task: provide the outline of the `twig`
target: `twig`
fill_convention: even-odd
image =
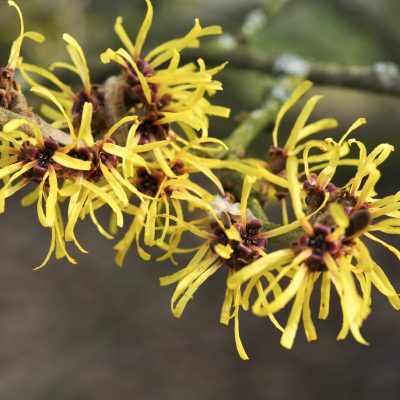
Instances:
[[[389,63],[378,63],[372,66],[348,66],[330,63],[308,61],[294,55],[284,54],[280,56],[274,56],[252,49],[240,48],[236,48],[232,50],[225,49],[218,45],[203,49],[203,57],[211,64],[219,64],[228,59],[232,68],[253,70],[277,76],[284,74],[291,74],[300,76],[305,79],[308,79],[319,85],[336,86],[396,96],[400,96],[400,73],[396,65]],[[197,56],[195,51],[186,52],[185,58],[189,59],[193,59]]]
[[[128,111],[124,102],[124,97],[127,86],[125,79],[122,75],[110,76],[103,84],[93,85],[96,89],[92,94],[94,96],[99,96],[98,104],[102,104],[102,111],[93,114],[92,125],[92,132],[95,136],[94,127],[99,126],[102,130],[102,134],[121,118],[127,115]],[[53,139],[62,145],[69,145],[72,141],[72,137],[65,132],[54,127],[45,121],[28,107],[25,97],[23,93],[18,92],[13,94],[19,97],[15,103],[10,104],[10,108],[6,108],[0,107],[0,127],[11,120],[23,118],[39,127],[44,137]],[[122,126],[116,131],[113,138],[121,145],[125,143],[127,132],[126,126]],[[27,124],[20,127],[22,131],[31,136],[34,134],[32,128]]]
[[[269,98],[263,105],[261,108],[250,113],[245,119],[232,133],[225,141],[225,144],[229,147],[229,153],[225,154],[230,157],[235,156],[241,158],[245,156],[245,152],[250,144],[266,127],[274,122],[277,113],[281,104],[279,100],[275,98]]]
[[[291,93],[300,81],[297,77],[286,77],[277,81],[272,88],[268,91],[268,95],[259,109],[253,111],[246,116],[239,125],[224,141],[229,150],[223,152],[218,156],[229,158],[241,158],[245,156],[246,151],[249,146],[263,131],[274,123],[277,114],[281,106],[287,99]]]
[[[16,113],[7,109],[0,107],[0,125],[2,126],[8,122],[15,119],[19,119],[23,118],[39,127],[42,132],[44,137],[53,139],[59,143],[63,145],[69,145],[72,141],[72,137],[68,134],[52,126],[39,117],[39,116],[28,110],[20,113]],[[19,129],[29,135],[33,137],[33,131],[31,127],[27,125],[22,125]]]
[[[280,225],[270,222],[265,213],[263,208],[257,198],[252,197],[249,201],[249,207],[257,219],[259,219],[263,224],[263,231],[269,231],[279,227]],[[273,246],[288,247],[293,242],[299,239],[302,232],[302,229],[297,229],[268,239],[268,244]]]

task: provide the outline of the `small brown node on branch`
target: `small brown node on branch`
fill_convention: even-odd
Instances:
[[[287,155],[284,149],[271,145],[268,151],[268,163],[266,167],[271,173],[280,177],[285,178],[286,170],[286,165]],[[282,200],[286,198],[288,194],[288,190],[272,183],[267,183],[274,188],[275,192],[275,196],[278,200]]]
[[[20,91],[17,82],[13,78],[14,74],[14,70],[9,68],[0,68],[0,107],[16,112],[20,112],[27,109],[26,99]]]

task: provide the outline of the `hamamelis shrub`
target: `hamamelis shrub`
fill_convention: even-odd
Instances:
[[[0,180],[0,212],[4,212],[8,199],[23,189],[22,206],[35,205],[40,225],[51,230],[50,248],[43,261],[35,269],[48,267],[54,257],[77,263],[67,250],[72,245],[86,253],[75,233],[78,221],[90,220],[102,235],[111,240],[119,230],[123,230],[122,239],[114,245],[116,264],[122,266],[131,247],[135,247],[140,257],[156,264],[169,259],[175,266],[175,272],[160,279],[161,285],[177,284],[171,300],[172,315],[179,318],[202,284],[220,270],[226,277],[226,287],[221,292],[221,323],[228,325],[233,318],[236,347],[241,358],[248,358],[239,334],[239,312],[246,311],[267,318],[282,332],[281,345],[292,348],[301,319],[308,341],[318,338],[312,316],[311,297],[317,290],[320,303],[318,318],[327,319],[332,291],[340,298],[343,323],[337,339],[344,339],[350,332],[359,343],[368,344],[361,333],[362,324],[371,312],[371,293],[373,287],[384,295],[395,309],[400,309],[400,300],[396,290],[385,274],[386,265],[379,266],[370,252],[371,241],[379,243],[399,259],[400,251],[380,237],[400,234],[400,192],[381,198],[375,188],[381,176],[379,168],[394,149],[386,142],[370,150],[357,138],[366,120],[358,119],[345,133],[330,137],[327,131],[338,126],[336,120],[328,118],[309,123],[309,119],[321,96],[312,96],[306,101],[289,133],[281,132],[280,125],[286,113],[304,97],[312,85],[309,81],[300,82],[282,104],[277,114],[270,147],[264,159],[240,158],[222,141],[213,137],[209,124],[209,116],[229,118],[229,109],[211,103],[210,98],[223,87],[215,77],[226,65],[208,67],[203,59],[182,63],[181,54],[185,49],[199,47],[202,37],[221,34],[220,26],[201,27],[199,20],[185,36],[167,41],[149,51],[143,51],[153,18],[152,3],[147,0],[147,14],[134,39],[131,26],[118,17],[114,27],[123,47],[117,49],[107,49],[100,56],[103,63],[115,62],[120,68],[120,74],[108,78],[102,85],[92,82],[84,51],[71,34],[62,35],[72,63],[55,61],[47,69],[22,58],[21,49],[30,40],[42,42],[45,38],[37,32],[26,32],[21,11],[14,1],[7,2],[19,13],[20,33],[12,45],[7,64],[0,69]],[[42,101],[39,113],[34,113],[28,105],[17,77],[22,79]],[[71,71],[79,77],[81,85],[76,89],[56,76],[60,68]],[[272,224],[267,217],[271,203],[282,207],[281,225]],[[110,222],[107,228],[100,224],[95,212],[104,207],[110,210]],[[341,187],[336,179],[339,170],[350,167],[354,170]],[[285,325],[276,314],[285,307],[292,309]],[[193,248],[184,248],[183,237],[198,245]],[[161,255],[153,261],[151,248],[157,248]],[[181,266],[181,261],[191,252],[190,261]],[[202,176],[209,181],[209,185],[198,184]]]

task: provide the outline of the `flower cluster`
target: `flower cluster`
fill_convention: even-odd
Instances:
[[[214,182],[221,194],[225,193],[221,184],[208,165],[207,159],[198,155],[221,151],[225,146],[221,141],[207,136],[209,115],[229,116],[229,109],[211,105],[205,97],[221,89],[221,83],[212,78],[223,66],[208,70],[201,59],[197,70],[193,64],[180,65],[180,51],[187,47],[196,46],[201,36],[221,33],[219,27],[201,28],[197,20],[194,29],[185,37],[167,42],[155,49],[145,58],[140,55],[153,15],[152,4],[148,1],[148,12],[133,46],[122,27],[122,19],[118,18],[114,28],[131,54],[122,49],[115,52],[109,49],[101,57],[104,62],[114,59],[121,61],[119,54],[123,54],[122,73],[102,86],[91,83],[89,68],[81,46],[73,37],[67,34],[63,35],[72,64],[57,61],[47,69],[24,62],[19,55],[24,36],[38,41],[43,38],[37,33],[25,33],[21,11],[13,1],[9,4],[16,8],[21,19],[21,31],[13,46],[8,65],[2,70],[9,80],[8,86],[4,85],[3,106],[17,112],[22,107],[21,118],[15,119],[3,126],[1,137],[1,177],[5,183],[0,191],[1,211],[4,211],[6,199],[26,186],[34,188],[22,201],[23,205],[37,203],[38,218],[42,225],[52,229],[52,239],[49,252],[41,266],[45,265],[54,251],[57,258],[66,257],[72,262],[76,262],[66,251],[66,242],[73,241],[82,252],[86,252],[73,233],[78,219],[91,218],[101,234],[111,239],[117,228],[122,226],[128,218],[133,220],[122,240],[115,246],[117,264],[121,265],[130,246],[134,241],[143,259],[151,257],[142,247],[142,242],[148,246],[157,245],[166,250],[169,258],[173,255],[168,249],[168,234],[174,230],[172,217],[182,218],[186,202],[194,209],[202,207],[213,196],[192,179],[198,174],[203,174]],[[68,130],[61,138],[56,138],[43,131],[43,125],[32,119],[25,104],[14,105],[14,92],[24,99],[12,77],[17,67],[33,92],[50,103],[41,106],[43,116],[50,119],[53,127]],[[83,86],[77,90],[61,81],[53,72],[56,68],[64,68],[78,75]],[[101,226],[94,213],[102,206],[110,206],[112,213],[110,234]],[[123,110],[108,112],[116,102],[113,93],[117,91],[123,100]],[[60,203],[68,203],[68,221],[63,222]],[[161,214],[167,215],[160,226]]]
[[[319,318],[326,319],[329,312],[331,285],[335,288],[340,299],[343,313],[343,325],[337,339],[344,339],[350,331],[358,342],[367,344],[360,332],[361,325],[370,312],[371,285],[384,294],[395,309],[400,309],[399,296],[382,269],[373,259],[364,241],[365,238],[380,243],[400,258],[400,251],[371,233],[375,231],[398,235],[400,193],[382,198],[376,198],[375,186],[381,176],[378,167],[394,149],[390,144],[380,144],[369,155],[363,143],[354,139],[346,140],[352,132],[365,123],[364,119],[357,120],[337,143],[329,137],[325,145],[309,143],[304,147],[303,156],[299,161],[295,153],[287,153],[284,170],[295,218],[294,222],[266,232],[266,238],[272,238],[300,228],[298,238],[285,249],[269,253],[239,271],[228,280],[228,288],[236,288],[246,283],[248,293],[261,282],[267,273],[275,272],[275,276],[262,291],[258,290],[258,296],[252,307],[253,314],[260,316],[271,316],[283,308],[294,298],[294,302],[286,327],[283,331],[281,343],[286,349],[292,347],[301,316],[308,341],[316,340],[317,334],[311,317],[310,300],[317,281],[321,279],[321,289]],[[357,168],[354,176],[342,187],[335,185],[332,181],[340,165],[353,165]],[[317,147],[329,156],[329,161],[312,168],[321,172],[317,175],[311,173],[309,153],[312,147]],[[354,144],[359,147],[359,156],[355,159],[341,159],[341,154],[347,154],[349,147]],[[299,162],[304,163],[304,171],[299,173]],[[290,279],[285,288],[281,288],[285,278]],[[301,181],[303,175],[307,178]]]
[[[49,263],[52,255],[76,263],[67,250],[70,241],[82,252],[86,252],[74,233],[78,220],[90,219],[102,235],[110,240],[128,222],[128,226],[115,248],[117,265],[122,266],[132,245],[144,261],[152,258],[151,246],[161,254],[155,261],[170,260],[176,268],[172,274],[161,278],[161,285],[177,284],[171,300],[172,315],[179,318],[201,285],[220,269],[227,275],[220,321],[226,325],[233,319],[236,345],[240,358],[248,358],[239,334],[239,311],[250,311],[257,316],[266,317],[282,332],[281,345],[292,348],[301,317],[308,341],[317,339],[311,311],[311,300],[316,284],[321,286],[319,318],[328,318],[332,285],[341,301],[343,324],[337,339],[344,339],[350,332],[359,343],[368,344],[359,331],[370,312],[372,286],[385,295],[395,309],[400,309],[400,298],[381,267],[370,254],[368,241],[378,242],[400,259],[400,251],[375,234],[400,234],[400,192],[383,198],[378,197],[376,186],[381,176],[379,167],[394,149],[385,142],[369,152],[361,141],[349,137],[366,122],[358,119],[340,139],[320,135],[339,125],[331,118],[308,122],[321,96],[312,96],[303,107],[283,144],[280,126],[286,114],[311,89],[312,83],[306,80],[296,88],[278,112],[270,146],[265,159],[222,157],[228,150],[224,142],[209,135],[209,116],[229,117],[229,109],[211,104],[208,99],[223,87],[214,77],[226,64],[209,69],[203,60],[182,65],[180,54],[185,48],[198,47],[200,37],[221,34],[219,26],[202,27],[197,19],[188,35],[165,42],[149,52],[144,51],[145,41],[153,19],[152,3],[147,0],[147,13],[134,42],[130,40],[120,16],[114,29],[124,46],[118,50],[107,49],[100,57],[103,63],[115,62],[121,67],[119,75],[110,77],[104,84],[92,84],[87,60],[79,43],[67,33],[63,36],[72,63],[54,62],[48,69],[25,62],[20,55],[23,38],[43,41],[41,34],[25,31],[21,11],[13,1],[8,2],[19,14],[22,29],[13,44],[8,64],[0,70],[0,107],[13,115],[0,131],[0,213],[4,212],[7,199],[20,190],[29,190],[21,202],[24,206],[36,204],[38,221],[52,232],[49,252],[37,269]],[[30,110],[15,78],[17,69],[33,92],[45,100],[40,110],[43,117],[51,121],[51,126]],[[80,77],[81,86],[77,89],[61,80],[54,72],[61,67]],[[277,201],[282,210],[281,226],[268,221],[269,206]],[[353,176],[341,187],[335,178],[342,166],[355,168]],[[107,231],[96,218],[96,211],[104,207],[110,208],[110,227]],[[285,328],[280,324],[277,313],[294,300]],[[222,170],[234,179],[233,195],[216,170]],[[177,257],[194,252],[188,265],[180,269]],[[182,248],[184,236],[190,236],[195,243],[193,248]]]
[[[331,138],[302,141],[310,135],[338,125],[335,120],[325,119],[305,125],[319,96],[312,97],[303,108],[284,147],[277,147],[278,127],[283,116],[312,86],[307,80],[296,89],[280,110],[274,130],[274,145],[268,150],[268,160],[243,160],[241,167],[245,173],[241,202],[232,204],[225,198],[212,203],[214,210],[220,210],[217,219],[212,215],[209,229],[200,231],[195,220],[190,226],[182,222],[190,231],[206,240],[187,267],[161,280],[162,285],[178,282],[172,301],[172,312],[179,317],[187,303],[203,282],[224,264],[228,268],[227,287],[220,320],[226,325],[231,318],[235,318],[235,338],[239,355],[244,359],[248,358],[239,336],[238,315],[240,309],[252,311],[254,315],[268,317],[282,333],[281,344],[288,349],[292,348],[301,316],[308,341],[316,340],[317,334],[312,320],[310,303],[314,287],[321,281],[319,319],[328,318],[332,284],[340,299],[343,315],[343,325],[337,339],[344,339],[350,332],[359,343],[368,344],[359,332],[363,322],[370,313],[371,293],[372,286],[385,295],[394,309],[400,309],[400,298],[381,267],[372,258],[365,239],[380,243],[400,259],[400,251],[376,236],[375,231],[390,234],[399,234],[400,193],[382,198],[377,198],[375,187],[381,175],[378,168],[393,150],[393,146],[383,143],[369,153],[363,143],[348,136],[365,123],[364,119],[358,119],[338,141]],[[252,188],[257,188],[258,198],[268,207],[277,197],[282,204],[283,225],[274,227],[257,218],[246,208]],[[337,186],[333,181],[339,168],[348,165],[356,167],[355,175],[343,186]],[[294,303],[285,328],[280,325],[276,314],[293,299]],[[295,219],[290,223],[286,200],[291,202]],[[279,250],[269,251],[269,242],[273,241],[282,244]],[[354,144],[359,149],[359,156],[348,157]]]

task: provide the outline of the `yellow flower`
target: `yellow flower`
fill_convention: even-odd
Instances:
[[[281,202],[283,223],[288,224],[286,196],[288,195],[288,183],[286,177],[286,161],[289,156],[293,155],[297,155],[305,149],[309,149],[315,147],[326,147],[325,141],[321,139],[311,139],[313,135],[318,134],[328,129],[336,128],[338,125],[336,120],[331,118],[326,118],[310,123],[308,121],[316,105],[324,97],[319,95],[315,95],[310,98],[303,107],[298,116],[290,132],[286,142],[282,143],[279,134],[281,123],[284,117],[301,99],[311,88],[313,84],[309,81],[304,81],[296,88],[287,101],[283,104],[278,113],[272,135],[273,143],[270,147],[268,153],[268,163],[257,160],[245,160],[243,162],[256,169],[253,174],[262,179],[259,185],[259,191],[264,194],[270,199],[276,198]],[[332,148],[327,148],[323,154],[308,156],[307,160],[308,164],[318,164],[313,167],[314,171],[323,168],[323,164],[331,158]],[[340,148],[339,159],[348,154],[349,150],[346,142]],[[345,163],[342,159],[340,163]]]
[[[57,258],[65,256],[72,262],[77,263],[66,253],[65,242],[73,241],[82,252],[86,252],[78,242],[74,233],[74,228],[79,217],[83,218],[89,214],[101,233],[104,233],[94,214],[95,209],[108,204],[115,214],[118,226],[123,226],[122,205],[118,203],[120,191],[116,190],[114,174],[124,182],[122,178],[113,168],[111,160],[117,163],[116,157],[110,154],[102,153],[102,145],[95,146],[91,132],[92,103],[85,103],[83,107],[82,120],[77,134],[65,110],[50,91],[43,88],[32,88],[32,90],[47,98],[59,109],[71,136],[71,143],[62,147],[52,139],[45,139],[39,127],[23,119],[16,119],[5,125],[0,135],[2,142],[1,152],[0,177],[5,182],[0,191],[0,211],[4,212],[5,200],[32,181],[40,185],[22,201],[25,206],[37,202],[38,217],[41,224],[52,229],[52,240],[49,252],[41,267],[46,264],[55,249]],[[64,230],[59,203],[69,198],[67,226]],[[17,129],[23,125],[28,125],[34,133],[34,138],[29,137]],[[107,132],[109,136],[126,120],[122,121]],[[43,199],[46,205],[43,212]]]
[[[17,81],[13,79],[16,70],[20,65],[20,51],[24,38],[29,38],[37,42],[42,42],[45,38],[37,32],[25,32],[24,27],[22,12],[15,2],[9,0],[8,4],[16,9],[19,16],[21,25],[20,34],[13,43],[7,65],[4,68],[0,67],[0,107],[10,109],[15,112],[19,112],[21,110],[26,110],[27,107],[26,100],[20,91],[20,87]]]
[[[68,155],[73,145],[60,147],[58,143],[51,139],[44,139],[42,132],[37,126],[23,119],[17,119],[10,122],[3,127],[4,132],[0,134],[2,141],[2,153],[0,173],[0,178],[6,181],[0,192],[0,212],[4,212],[5,200],[24,187],[30,182],[35,182],[39,184],[38,188],[23,200],[23,205],[27,205],[37,201],[37,212],[40,223],[44,226],[52,228],[52,240],[49,252],[44,262],[40,267],[46,264],[55,248],[57,259],[65,255],[71,262],[76,263],[65,250],[64,239],[64,233],[60,209],[57,203],[59,199],[59,180],[69,177],[77,176],[91,169],[91,162],[75,158]],[[23,125],[30,125],[36,137],[31,139],[17,129]],[[45,208],[43,211],[43,199],[45,203]]]
[[[17,4],[13,1],[9,0],[8,5],[15,8],[18,14],[20,21],[20,33],[16,40],[13,42],[10,53],[9,59],[7,65],[5,69],[10,71],[10,73],[13,73],[14,69],[17,68],[20,60],[20,52],[23,40],[26,38],[28,38],[36,42],[41,43],[44,41],[44,36],[36,32],[28,31],[30,32],[25,32],[23,17],[22,13],[20,9]]]
[[[165,255],[158,258],[159,261],[169,258],[175,263],[173,256],[181,251],[178,247],[183,233],[182,229],[176,229],[173,219],[182,220],[185,208],[183,203],[187,203],[188,212],[197,209],[211,210],[209,203],[213,196],[205,189],[194,182],[193,176],[201,174],[208,178],[218,189],[223,195],[224,191],[221,183],[212,170],[208,159],[194,154],[195,150],[211,154],[225,148],[224,144],[216,138],[201,138],[188,142],[180,138],[177,142],[160,141],[144,144],[135,144],[136,133],[139,122],[137,120],[130,129],[126,146],[107,143],[103,146],[104,150],[121,158],[124,178],[142,194],[140,205],[131,204],[123,211],[134,217],[130,226],[124,237],[115,247],[118,252],[116,258],[117,264],[121,265],[131,245],[135,240],[141,257],[147,260],[151,257],[141,248],[139,239],[143,232],[144,243],[148,246],[156,245],[166,251]]]
[[[325,194],[329,193],[330,197],[330,201],[339,201],[348,207],[349,204],[344,204],[357,196],[356,202],[358,207],[369,198],[374,195],[373,189],[380,176],[380,174],[377,168],[390,154],[394,150],[393,146],[384,143],[379,145],[368,155],[365,145],[362,142],[352,139],[345,141],[352,132],[367,122],[362,118],[354,122],[338,143],[330,139],[326,139],[326,147],[310,145],[305,148],[303,153],[304,173],[307,179],[304,183],[303,188],[306,194],[306,201],[308,208],[308,212],[311,212],[320,206]],[[340,191],[332,181],[337,169],[341,165],[357,166],[357,171],[355,176],[348,181]],[[309,168],[309,152],[313,147],[317,147],[321,150],[330,154],[330,158],[327,163],[318,164],[320,171],[318,175],[312,174],[311,171],[317,168]],[[355,159],[340,159],[343,147],[347,149],[355,142],[359,148],[360,152],[359,158]],[[358,193],[363,179],[368,176],[368,178],[362,191]],[[340,194],[341,198],[337,199]]]
[[[213,80],[213,76],[223,68],[225,64],[215,68],[207,70],[203,60],[198,60],[198,72],[195,65],[191,63],[180,66],[180,52],[187,47],[198,47],[201,36],[221,34],[221,28],[217,26],[202,28],[197,19],[193,28],[185,37],[168,41],[149,52],[146,56],[142,55],[143,46],[153,18],[153,9],[150,1],[146,0],[148,8],[147,14],[134,43],[133,44],[122,25],[122,17],[118,17],[114,29],[126,48],[115,51],[109,49],[101,55],[102,62],[108,63],[112,60],[121,65],[125,71],[126,79],[130,86],[130,94],[135,114],[140,115],[143,122],[152,123],[157,127],[173,123],[177,123],[182,131],[190,140],[195,137],[194,131],[202,130],[202,135],[207,137],[208,125],[208,115],[215,115],[225,117],[229,117],[229,109],[212,105],[203,97],[207,92],[210,96],[222,88],[221,83]],[[167,62],[167,66],[161,67]]]
[[[114,247],[118,252],[116,256],[116,263],[121,266],[128,250],[135,240],[140,257],[150,260],[150,255],[140,247],[140,237],[143,232],[144,243],[149,246],[157,246],[166,251],[165,255],[158,258],[158,262],[170,257],[173,262],[173,255],[180,252],[178,248],[183,231],[173,224],[174,221],[183,221],[185,213],[183,203],[187,203],[189,209],[210,209],[209,202],[212,196],[208,191],[192,181],[191,175],[196,172],[177,155],[169,164],[168,168],[174,173],[174,177],[170,177],[164,173],[163,168],[136,168],[134,175],[130,180],[131,184],[142,194],[143,198],[141,204],[137,206],[130,204],[124,212],[133,216],[132,222],[122,240]]]
[[[292,348],[301,316],[308,341],[316,340],[317,334],[311,317],[310,300],[316,281],[321,277],[321,294],[319,318],[326,319],[329,312],[331,283],[335,287],[340,299],[343,313],[343,325],[337,339],[344,339],[350,331],[358,342],[367,344],[360,332],[361,325],[370,312],[371,294],[371,284],[386,296],[395,309],[400,309],[400,301],[399,297],[383,271],[372,258],[361,237],[364,236],[382,243],[399,257],[400,251],[368,233],[374,230],[391,233],[398,233],[399,222],[397,213],[400,207],[398,194],[381,200],[365,202],[372,190],[378,174],[376,167],[387,155],[387,147],[379,146],[368,156],[362,151],[356,176],[367,177],[363,188],[357,194],[353,189],[353,194],[345,189],[327,190],[324,196],[324,200],[312,214],[304,215],[298,179],[298,162],[294,156],[289,156],[286,165],[290,193],[294,211],[297,221],[266,233],[267,238],[282,234],[301,225],[303,232],[299,240],[289,248],[265,255],[232,276],[228,281],[228,287],[235,288],[250,280],[246,289],[248,297],[252,289],[267,273],[276,272],[276,276],[261,293],[252,308],[255,315],[268,316],[279,311],[295,298],[289,318],[280,343],[287,348]],[[283,291],[277,286],[285,276],[291,281]],[[387,213],[392,216],[373,225],[373,220]],[[351,184],[358,188],[362,181],[354,178]],[[274,291],[275,299],[267,304],[267,297]],[[361,286],[361,296],[358,292],[356,282]],[[332,172],[328,170],[329,174],[320,173],[325,178]]]
[[[241,269],[258,259],[264,252],[266,241],[262,229],[263,225],[247,208],[247,201],[254,179],[253,177],[246,177],[243,187],[241,203],[232,203],[225,198],[217,196],[208,208],[209,218],[187,222],[174,218],[182,228],[201,238],[205,242],[198,248],[196,253],[187,266],[171,275],[160,279],[161,285],[167,285],[177,282],[177,286],[171,300],[171,309],[175,317],[180,318],[188,302],[203,283],[216,272],[224,266],[228,268],[228,278]],[[235,340],[238,352],[242,359],[248,359],[239,335],[239,311],[243,300],[240,286],[227,287],[221,313],[220,322],[227,325],[230,319],[234,319]],[[271,319],[278,328],[282,329],[272,314]],[[205,224],[210,224],[211,233]]]
[[[21,74],[29,85],[44,89],[52,94],[63,107],[74,126],[78,128],[82,120],[83,109],[85,102],[91,103],[93,108],[93,117],[99,119],[103,113],[101,103],[91,84],[90,74],[86,59],[82,49],[78,42],[70,35],[64,33],[63,38],[67,43],[66,47],[73,64],[62,62],[56,62],[51,65],[49,70],[27,63],[23,63],[20,67]],[[72,72],[79,76],[83,86],[78,92],[68,85],[62,82],[52,71],[57,68],[62,68]],[[66,127],[64,116],[60,111],[46,105],[42,105],[41,112],[52,121],[54,126],[61,128]],[[31,75],[32,73],[38,75],[46,80],[51,85],[57,88],[56,90],[45,87],[37,81]],[[102,125],[98,120],[94,126]]]

